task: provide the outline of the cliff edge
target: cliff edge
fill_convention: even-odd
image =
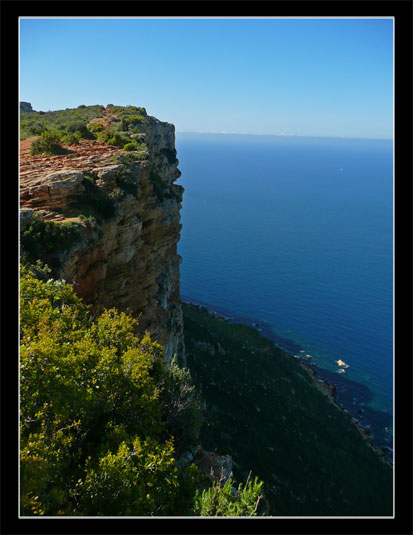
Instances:
[[[100,130],[122,130],[122,136],[128,136],[131,142],[138,140],[137,150],[128,151],[101,139],[81,139],[75,144],[64,146],[64,153],[58,155],[30,154],[30,148],[36,136],[20,141],[20,229],[22,258],[33,263],[39,260],[53,268],[53,275],[73,284],[77,294],[96,309],[115,307],[138,318],[141,333],[148,331],[154,341],[158,341],[164,348],[165,361],[169,363],[175,353],[181,363],[185,362],[183,335],[183,323],[179,292],[179,267],[181,259],[176,250],[181,228],[180,217],[183,187],[174,183],[181,174],[177,167],[174,126],[147,115],[143,108],[139,108],[139,121],[130,127],[124,119],[137,116],[129,114],[127,108],[108,106],[87,124],[101,125]]]

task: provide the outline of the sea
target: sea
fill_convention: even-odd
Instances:
[[[375,445],[391,456],[393,451],[393,288],[393,140],[227,134],[187,133],[176,132],[176,146],[182,175],[178,182],[185,187],[181,215],[183,224],[178,251],[183,259],[181,266],[181,296],[184,301],[200,304],[232,321],[251,324],[278,345],[315,368],[319,376],[336,386],[336,401],[346,408],[373,437]]]

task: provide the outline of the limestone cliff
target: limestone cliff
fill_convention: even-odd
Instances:
[[[145,115],[145,123],[138,126],[140,133],[132,135],[144,141],[147,149],[134,158],[120,148],[99,142],[82,139],[78,145],[71,146],[68,154],[57,156],[29,156],[30,139],[21,143],[20,176],[21,236],[30,228],[35,212],[44,221],[75,224],[79,238],[58,253],[57,276],[73,284],[76,292],[95,307],[114,307],[138,317],[140,332],[149,331],[152,338],[164,346],[166,362],[170,362],[174,354],[178,355],[181,363],[185,363],[182,313],[179,302],[179,268],[181,257],[176,253],[181,230],[180,215],[183,187],[174,183],[181,174],[177,167],[174,126]],[[95,121],[109,124],[113,118],[107,112],[104,117]]]

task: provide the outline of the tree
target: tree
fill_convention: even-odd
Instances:
[[[196,477],[192,470],[178,470],[175,460],[173,440],[166,432],[166,425],[162,418],[159,383],[163,383],[166,371],[163,365],[162,348],[147,336],[140,340],[135,334],[136,320],[113,309],[105,311],[94,321],[89,314],[88,309],[74,293],[71,285],[50,279],[46,282],[36,279],[30,271],[21,267],[21,320],[20,381],[21,431],[21,515],[164,515],[179,510],[186,515],[192,506]]]

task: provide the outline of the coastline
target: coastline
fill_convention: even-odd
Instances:
[[[357,408],[354,399],[356,398],[352,396],[353,402],[345,404],[337,399],[338,389],[332,380],[333,374],[321,368],[306,358],[294,354],[300,352],[304,354],[305,350],[301,345],[292,340],[278,336],[272,331],[270,325],[243,317],[231,314],[230,315],[214,306],[215,310],[209,305],[181,296],[181,301],[190,304],[205,308],[211,316],[226,322],[235,324],[240,323],[249,326],[258,330],[262,336],[272,341],[276,346],[284,351],[291,357],[299,361],[301,367],[308,373],[312,380],[314,386],[326,396],[330,402],[334,404],[340,411],[347,413],[363,438],[371,449],[389,466],[393,467],[393,449],[377,439],[371,429],[374,428],[372,422],[368,422],[368,418],[363,418],[367,423],[363,422],[359,415],[363,414],[365,410],[363,401]],[[334,382],[350,382],[340,375]],[[330,378],[325,376],[330,374]]]

